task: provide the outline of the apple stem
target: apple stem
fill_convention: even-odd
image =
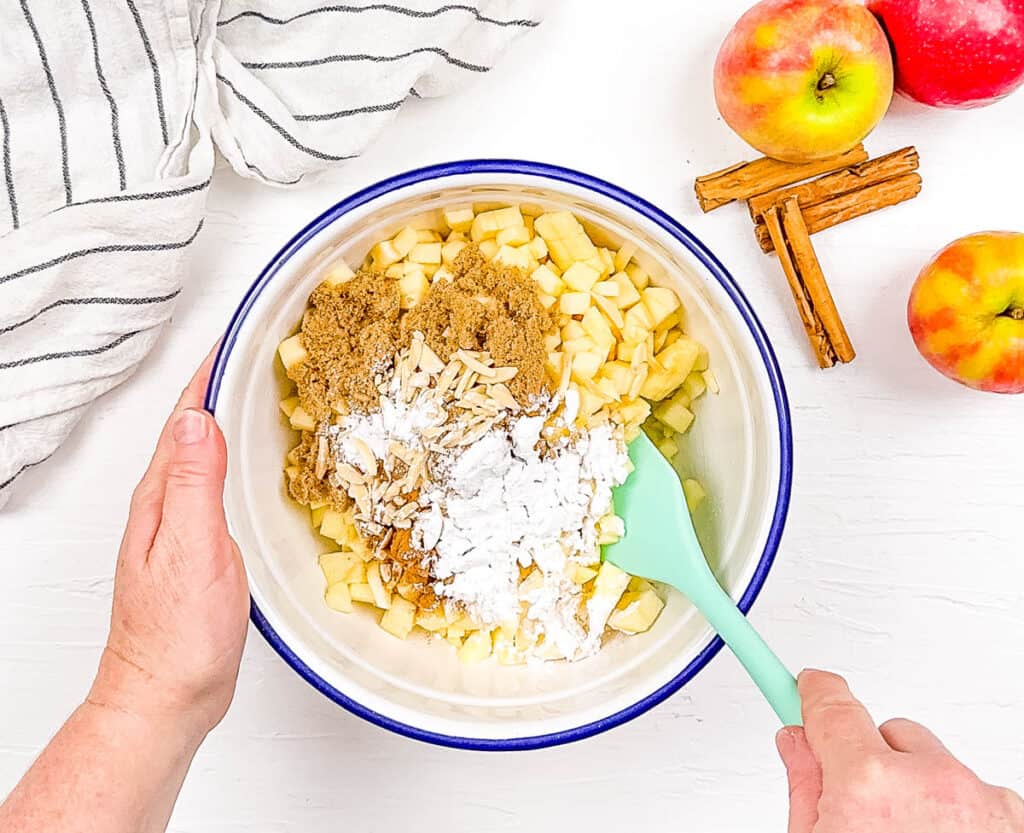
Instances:
[[[834,76],[831,72],[826,72],[820,79],[817,85],[817,90],[822,92],[836,85],[836,80]]]

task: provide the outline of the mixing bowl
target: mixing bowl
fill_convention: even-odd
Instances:
[[[323,604],[324,581],[315,554],[331,548],[311,530],[308,511],[287,499],[282,472],[284,455],[296,439],[278,412],[278,401],[289,389],[275,352],[278,342],[296,330],[311,290],[338,256],[357,266],[372,244],[448,205],[464,203],[535,203],[547,209],[571,211],[610,247],[632,240],[638,247],[637,259],[656,283],[673,287],[684,302],[687,330],[706,345],[722,391],[699,401],[695,425],[681,441],[675,466],[703,483],[709,496],[695,521],[718,578],[746,612],[766,579],[782,535],[791,484],[791,432],[785,390],[772,349],[751,307],[718,259],[684,227],[646,201],[595,177],[552,165],[510,160],[475,160],[435,165],[395,176],[346,198],[304,227],[268,264],[243,299],[229,324],[214,368],[207,399],[226,436],[230,456],[225,501],[230,527],[243,553],[252,595],[252,620],[261,633],[292,668],[327,697],[377,725],[414,738],[455,747],[492,750],[537,748],[581,739],[623,723],[659,703],[691,680],[723,646],[686,598],[673,593],[654,627],[642,635],[612,639],[597,656],[578,662],[512,666],[460,664],[449,644],[415,636],[402,642],[380,629],[368,611],[340,615]]]

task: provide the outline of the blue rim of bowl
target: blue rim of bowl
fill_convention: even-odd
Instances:
[[[714,277],[733,301],[756,343],[769,378],[778,417],[781,450],[779,492],[768,538],[754,573],[737,606],[746,614],[762,589],[780,545],[790,502],[793,449],[789,404],[778,362],[765,330],[738,285],[718,258],[689,230],[653,204],[605,180],[564,167],[538,162],[508,159],[473,159],[429,165],[392,176],[357,192],[334,205],[299,231],[269,262],[243,298],[232,317],[217,354],[206,395],[206,408],[214,414],[223,374],[242,325],[257,298],[284,264],[318,233],[355,208],[400,189],[426,181],[470,174],[507,174],[535,176],[575,186],[606,196],[654,222],[690,251]],[[638,717],[679,690],[710,662],[725,644],[717,636],[675,677],[637,702],[605,718],[569,729],[533,736],[495,739],[463,737],[426,730],[380,714],[336,689],[305,664],[279,636],[255,602],[251,600],[251,621],[266,640],[294,671],[325,696],[352,713],[380,727],[413,739],[450,748],[479,751],[509,751],[538,749],[569,743],[597,735]]]

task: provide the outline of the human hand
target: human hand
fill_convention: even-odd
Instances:
[[[786,727],[777,734],[777,745],[788,774],[790,797],[789,833],[1011,833],[1024,833],[1024,802],[1012,791],[986,784],[950,754],[934,734],[921,725],[905,719],[890,720],[877,728],[864,706],[853,697],[844,679],[836,675],[818,671],[804,671],[798,678],[805,727]]]
[[[211,352],[188,385],[163,430],[149,467],[134,494],[116,568],[110,636],[88,701],[176,727],[197,742],[222,719],[232,699],[246,633],[249,602],[245,573],[237,546],[227,531],[222,499],[226,462],[225,441],[211,414],[201,408],[214,356]]]

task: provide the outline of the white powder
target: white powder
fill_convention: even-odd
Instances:
[[[488,627],[520,620],[519,567],[538,566],[544,581],[523,600],[529,604],[528,618],[566,657],[574,658],[583,650],[596,649],[598,633],[591,642],[577,619],[579,591],[566,570],[574,560],[592,562],[597,545],[596,521],[611,509],[611,488],[623,482],[628,474],[625,443],[608,425],[583,433],[543,457],[536,448],[544,417],[522,417],[512,420],[508,428],[494,428],[455,460],[447,476],[425,495],[432,507],[414,518],[413,532],[424,544],[435,539],[436,560],[432,564],[439,595],[460,603],[471,617]],[[442,528],[437,535],[438,514]]]
[[[360,467],[363,463],[353,440],[358,440],[365,442],[377,459],[385,459],[391,441],[399,442],[411,449],[422,448],[422,433],[426,429],[442,425],[447,420],[447,413],[440,403],[429,397],[418,397],[406,404],[398,394],[398,377],[393,377],[389,384],[389,395],[380,395],[380,409],[367,414],[353,413],[346,415],[337,425],[329,427],[328,432],[336,444],[337,456],[342,461]]]
[[[564,434],[578,412],[579,396],[571,389],[566,392],[561,413],[553,418],[553,403],[537,403],[544,413],[513,417],[507,413],[470,445],[438,448],[438,431],[452,424],[445,404],[426,389],[405,403],[398,374],[392,374],[380,398],[380,409],[369,414],[350,414],[326,430],[337,459],[365,473],[377,463],[366,459],[367,448],[377,460],[387,460],[393,443],[426,454],[427,477],[417,500],[420,508],[411,516],[411,540],[415,549],[431,553],[429,564],[437,595],[456,604],[481,626],[522,628],[532,640],[544,635],[544,657],[575,659],[597,651],[603,627],[588,628],[590,618],[581,603],[581,587],[571,579],[575,565],[597,561],[597,521],[611,510],[611,489],[626,479],[629,463],[620,429],[605,425],[588,431],[576,430],[553,446],[545,437]],[[537,567],[521,590],[519,568]],[[381,503],[376,503],[369,514],[378,522]]]

